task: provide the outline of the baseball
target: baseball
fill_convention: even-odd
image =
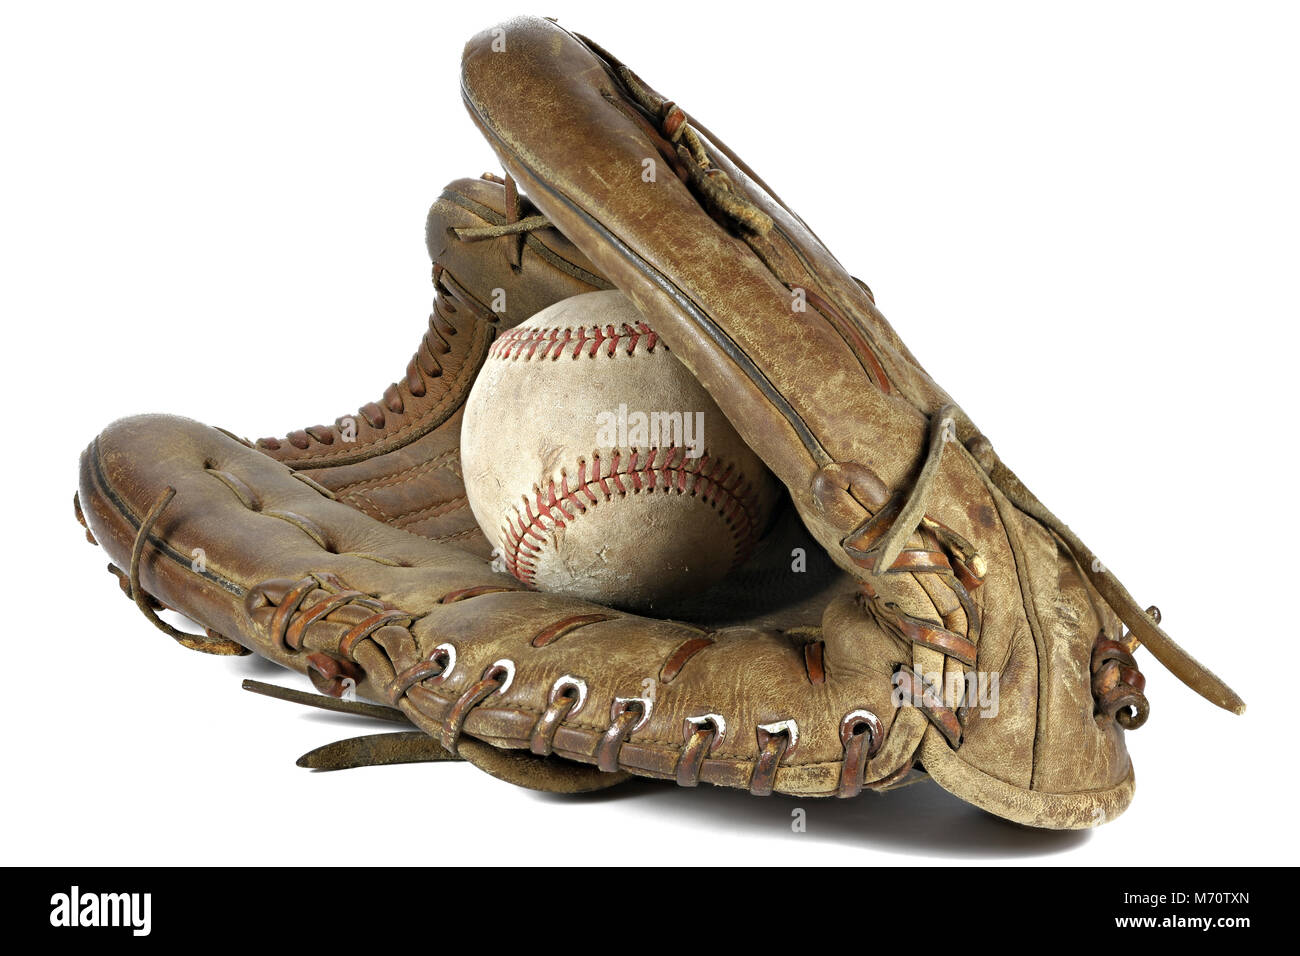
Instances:
[[[496,338],[466,402],[461,440],[463,474],[471,511],[491,543],[497,564],[530,586],[627,609],[651,610],[710,587],[747,558],[769,523],[779,485],[690,372],[669,351],[649,323],[620,291],[602,291],[573,296],[546,309]]]

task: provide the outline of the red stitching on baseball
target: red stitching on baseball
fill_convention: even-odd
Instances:
[[[611,324],[600,326],[533,328],[521,326],[508,330],[497,337],[488,353],[493,358],[507,360],[558,359],[565,355],[575,359],[585,356],[591,358],[602,353],[611,358],[619,351],[632,356],[639,349],[650,355],[658,348],[668,349],[660,341],[656,332],[642,321],[634,324],[624,323],[617,329]]]
[[[577,481],[571,486],[568,474],[562,471],[560,481],[549,480],[545,487],[535,485],[531,498],[525,497],[502,529],[503,560],[511,575],[534,587],[538,560],[550,542],[551,533],[587,513],[589,505],[633,494],[660,492],[698,497],[722,518],[732,533],[734,549],[733,569],[749,556],[762,529],[757,526],[756,488],[730,463],[711,458],[707,453],[697,458],[687,458],[683,447],[675,447],[628,453],[616,448],[610,456],[608,470],[603,468],[600,453],[593,453],[590,464],[583,458],[577,462]]]

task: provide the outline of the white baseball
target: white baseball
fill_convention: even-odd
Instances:
[[[774,478],[734,430],[702,386],[670,352],[645,319],[621,292],[603,291],[574,296],[548,308],[497,338],[467,400],[461,438],[462,465],[469,505],[504,568],[528,585],[619,607],[648,610],[709,587],[746,559],[767,526],[779,489]]]

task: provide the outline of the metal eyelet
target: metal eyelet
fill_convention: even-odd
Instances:
[[[865,709],[857,709],[845,715],[840,724],[840,736],[844,750],[837,794],[841,797],[853,797],[860,793],[864,786],[864,778],[870,759],[875,756],[883,742],[883,726],[877,716]]]
[[[863,709],[857,709],[845,715],[841,722],[840,733],[842,743],[847,746],[851,740],[865,732],[869,735],[868,746],[868,754],[874,756],[882,742],[883,732],[883,726],[877,716],[869,710]]]
[[[615,697],[611,706],[610,717],[612,723],[616,721],[620,715],[631,709],[637,709],[641,710],[641,716],[628,732],[629,734],[637,732],[647,724],[651,716],[653,705],[649,698],[639,697]]]
[[[771,736],[778,736],[785,735],[788,739],[788,743],[784,751],[783,759],[788,758],[797,750],[800,738],[799,729],[796,720],[790,718],[774,722],[758,725],[757,729]]]
[[[501,659],[486,668],[481,678],[465,690],[448,711],[443,719],[440,737],[444,747],[450,754],[457,755],[459,741],[465,722],[471,711],[489,697],[504,692],[513,682],[515,674],[515,663],[507,659]]]
[[[706,758],[715,751],[725,738],[726,722],[722,716],[710,713],[704,715],[684,718],[683,723],[684,742],[675,772],[676,781],[680,787],[695,787],[699,785]]]
[[[576,701],[567,712],[566,719],[572,718],[582,710],[588,698],[588,687],[585,681],[571,675],[566,675],[557,679],[551,688],[548,697],[548,704],[555,704],[559,698],[566,696],[572,697]]]
[[[604,772],[615,772],[619,770],[619,760],[622,748],[630,736],[645,725],[649,720],[653,704],[649,698],[629,697],[615,697],[611,706],[609,727],[602,736],[596,748],[595,754],[598,768]]]
[[[750,792],[757,796],[768,796],[774,791],[775,781],[780,765],[798,748],[799,730],[796,721],[791,718],[756,726],[756,739],[758,754],[750,780]]]
[[[515,679],[516,667],[515,663],[509,659],[498,659],[483,674],[485,679],[498,677],[504,671],[504,679],[494,693],[503,694],[509,689]]]
[[[448,642],[437,645],[429,654],[428,659],[433,662],[442,664],[442,672],[428,679],[429,683],[439,684],[449,678],[455,668],[457,659],[457,652],[454,645]]]
[[[725,718],[717,714],[709,713],[700,716],[684,718],[683,727],[684,737],[688,739],[696,733],[711,727],[714,731],[709,748],[709,753],[715,752],[725,739],[727,731]]]

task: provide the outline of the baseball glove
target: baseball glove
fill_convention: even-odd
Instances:
[[[406,533],[342,503],[327,486],[223,433],[183,419],[146,416],[110,425],[82,456],[79,496],[90,530],[124,572],[135,603],[154,620],[159,601],[208,627],[202,650],[247,649],[307,674],[326,695],[357,691],[382,705],[366,712],[410,722],[423,733],[347,741],[307,760],[316,767],[457,755],[520,785],[567,791],[597,788],[626,774],[811,796],[847,795],[902,785],[923,771],[964,800],[1022,824],[1057,828],[1093,826],[1122,812],[1133,796],[1133,773],[1122,736],[1147,718],[1142,678],[1133,656],[1139,642],[1207,699],[1239,712],[1238,697],[1173,643],[1073,533],[1023,487],[960,408],[930,379],[875,308],[871,295],[725,145],[603,50],[547,21],[524,17],[479,35],[466,46],[462,87],[471,115],[543,216],[637,304],[786,487],[804,526],[838,570],[788,589],[789,612],[746,621],[743,605],[713,623],[654,620],[528,589],[466,550]]]

